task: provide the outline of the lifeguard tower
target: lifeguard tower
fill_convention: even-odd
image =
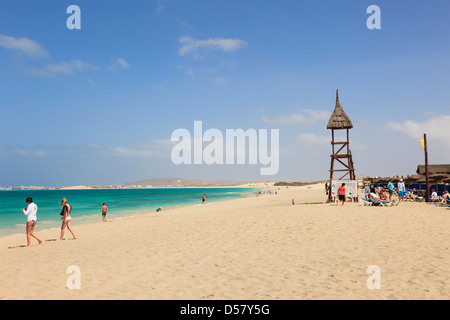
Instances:
[[[349,130],[353,128],[353,125],[350,119],[344,111],[339,101],[339,94],[337,89],[336,91],[336,103],[334,111],[327,125],[327,129],[331,130],[332,138],[331,142],[332,148],[330,172],[330,186],[328,194],[328,202],[332,202],[332,197],[336,196],[333,192],[334,181],[339,180],[343,180],[346,178],[342,183],[346,182],[346,186],[349,186],[347,181],[351,180],[353,186],[356,182],[356,189],[357,189],[357,182],[355,179],[355,170],[351,151],[349,147]],[[339,136],[340,141],[336,141],[335,132],[336,131],[342,132],[340,130],[346,130],[346,139],[344,134]],[[357,190],[356,190],[356,194],[349,194],[353,198],[357,197]],[[336,178],[335,173],[341,176],[337,179]]]

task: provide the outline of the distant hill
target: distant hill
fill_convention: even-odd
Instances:
[[[130,186],[153,187],[189,187],[222,186],[232,186],[244,184],[249,183],[245,181],[224,181],[202,180],[192,180],[172,178],[152,178],[150,179],[145,179],[134,182],[126,183],[125,186]]]

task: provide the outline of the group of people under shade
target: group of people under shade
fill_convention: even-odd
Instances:
[[[415,187],[411,190],[406,189],[405,182],[404,184],[403,179],[400,179],[397,186],[398,201],[402,202],[406,200],[418,201],[424,199],[426,196],[426,192],[421,190],[417,191]],[[379,200],[387,202],[387,201],[392,202],[392,196],[395,192],[394,186],[391,179],[388,183],[387,189],[380,187],[376,187],[373,185],[371,185],[369,194],[371,200]],[[438,196],[438,195],[435,189],[432,189],[432,193],[430,199],[433,202],[442,201],[446,201],[450,204],[450,194],[446,189],[442,196]]]
[[[366,196],[369,201],[396,202],[395,201],[402,202],[406,200],[410,200],[415,201],[422,199],[426,196],[424,192],[418,191],[414,188],[411,190],[406,189],[403,179],[400,179],[397,185],[396,189],[392,181],[394,180],[390,179],[386,188],[380,187],[382,186],[376,187],[373,183],[370,187],[370,190],[366,190]],[[442,196],[438,196],[438,195],[435,189],[433,189],[430,199],[433,202],[445,202],[450,205],[450,194],[446,189]],[[338,199],[337,204],[342,203],[341,205],[345,204],[346,199],[346,195],[345,182],[338,189]],[[330,192],[330,187],[327,182],[325,185],[325,191],[326,193]],[[398,200],[394,200],[391,196],[397,192]]]
[[[435,189],[433,189],[432,192],[430,199],[433,202],[438,202],[450,204],[450,194],[446,189],[442,196],[439,196]]]

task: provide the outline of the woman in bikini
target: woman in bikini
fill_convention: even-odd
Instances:
[[[63,240],[66,225],[68,229],[71,233],[73,237],[73,239],[77,239],[71,227],[71,218],[70,214],[72,207],[68,203],[66,198],[63,198],[60,203],[63,208],[60,214],[61,215],[62,215],[61,235],[59,240]]]

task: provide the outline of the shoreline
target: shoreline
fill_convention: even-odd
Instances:
[[[151,212],[147,209],[128,209],[126,210],[122,210],[118,212],[110,213],[108,220],[112,221],[125,219],[127,218],[151,214],[155,214],[155,212]],[[100,214],[95,215],[84,215],[76,218],[74,221],[81,221],[80,226],[97,222],[91,221],[95,219],[101,220]],[[16,224],[17,227],[11,228],[0,229],[0,238],[25,235],[24,233],[9,234],[2,235],[2,233],[11,232],[15,231],[18,228],[25,229],[25,223],[21,224]],[[155,211],[157,207],[162,207],[163,211],[167,211],[193,206],[202,205],[200,204],[183,203],[185,204],[172,204],[167,207],[163,205],[159,205],[155,206]],[[49,231],[60,230],[60,226],[56,226],[61,223],[60,221],[38,220],[38,224],[46,223],[56,225],[43,230],[37,229],[36,233],[40,233]],[[228,188],[232,189],[254,189],[255,194],[265,188],[232,186]],[[212,204],[224,202],[237,199],[218,199],[213,202],[208,204]],[[127,188],[130,189],[173,189],[171,188]],[[91,189],[66,189],[69,190],[95,190],[98,188],[93,188]],[[181,188],[174,188],[177,189],[193,189],[188,187],[183,187]],[[222,187],[210,187],[210,189],[215,189],[219,188],[222,189]],[[241,194],[241,198],[236,198],[238,199],[247,198]],[[195,187],[194,189],[207,189],[203,187],[199,188]],[[16,191],[27,191],[25,190],[13,190]],[[102,190],[109,190],[108,187]],[[123,188],[118,188],[119,190]]]
[[[221,185],[208,184],[206,185],[191,185],[183,186],[185,185],[175,186],[156,186],[134,187],[129,187],[125,186],[121,187],[95,186],[83,185],[72,186],[56,187],[38,187],[34,188],[30,187],[24,187],[24,189],[12,189],[0,188],[0,191],[21,191],[58,190],[110,190],[133,189],[179,189],[187,188],[185,189],[210,188],[253,188],[274,187],[275,182],[269,181],[267,182],[252,182],[239,184]]]
[[[119,216],[112,218],[107,219],[107,222],[113,222],[132,218],[149,216],[153,216],[159,214],[170,212],[176,210],[184,210],[193,207],[201,207],[202,205],[200,202],[195,204],[181,204],[178,206],[174,205],[173,207],[163,208],[162,212],[148,212],[148,210],[144,211],[137,211],[129,215],[125,214],[124,216]],[[232,201],[240,200],[250,198],[257,198],[255,197],[242,197],[241,198],[229,199],[218,200],[214,202],[207,202],[207,206],[218,204],[226,203]],[[78,225],[79,227],[87,225],[92,224],[102,223],[100,214],[99,213],[98,222],[94,222],[82,223]],[[25,233],[21,234],[0,236],[0,240],[6,237],[10,237],[25,236]],[[60,228],[49,229],[37,231],[36,233],[44,233],[49,231],[60,230]],[[94,216],[87,216],[92,218],[96,216]],[[114,215],[120,215],[120,213]],[[74,221],[78,221],[75,218]],[[25,226],[25,223],[22,224]]]

